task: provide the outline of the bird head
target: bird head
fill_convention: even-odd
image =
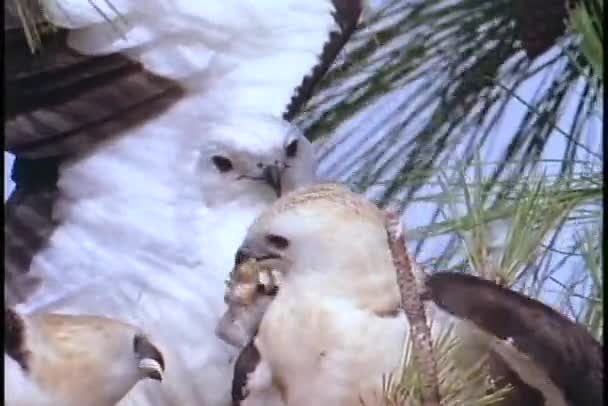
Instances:
[[[391,265],[384,225],[384,213],[361,195],[355,194],[343,186],[335,184],[319,184],[299,189],[281,198],[259,216],[249,229],[246,237],[236,255],[235,261],[237,265],[253,257],[261,264],[286,274],[295,268],[305,272],[342,269],[356,263],[357,268],[369,270],[380,265]],[[348,255],[335,255],[338,253],[348,253]]]
[[[254,203],[268,204],[280,196],[298,187],[312,183],[315,179],[316,164],[312,145],[295,126],[281,119],[268,116],[250,116],[244,115],[237,120],[238,126],[229,119],[210,127],[210,132],[205,139],[197,159],[197,173],[202,173],[201,182],[204,198],[209,206],[236,200],[248,199]],[[215,193],[204,193],[212,189]]]
[[[385,213],[361,195],[355,194],[344,186],[333,184],[318,184],[295,190],[278,200],[260,215],[250,227],[244,240],[236,254],[235,265],[254,259],[263,267],[267,267],[283,276],[278,290],[277,299],[286,286],[298,284],[298,290],[321,296],[334,295],[356,301],[359,305],[372,311],[392,309],[399,305],[400,297],[385,227]]]
[[[36,386],[62,404],[79,404],[102,405],[115,404],[121,399],[142,379],[147,378],[161,380],[164,369],[164,361],[161,351],[135,326],[112,319],[94,316],[41,313],[29,315],[16,314],[13,310],[6,318],[19,328],[10,329],[14,337],[10,342],[15,351],[9,353]]]

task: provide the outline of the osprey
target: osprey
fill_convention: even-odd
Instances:
[[[382,404],[382,375],[396,370],[409,329],[408,323],[400,309],[400,298],[386,233],[384,213],[362,197],[339,185],[323,184],[304,188],[284,196],[262,213],[250,228],[237,254],[229,292],[247,292],[247,303],[255,316],[237,314],[237,320],[258,320],[257,326],[242,330],[251,335],[237,362],[233,384],[233,402],[243,405],[355,405],[363,398],[365,405]],[[500,385],[510,384],[514,387],[499,404],[532,406],[551,405],[573,406],[602,404],[603,378],[602,346],[580,326],[543,304],[485,280],[468,275],[441,272],[420,277],[420,291],[432,319],[432,335],[435,340],[448,328],[461,339],[464,359],[461,367],[487,356],[491,374]],[[281,273],[280,278],[267,279],[267,269]],[[256,292],[247,289],[247,283],[258,280]],[[242,267],[255,262],[255,269]]]
[[[45,405],[74,406],[80,405],[101,406],[115,405],[139,380],[146,378],[161,381],[164,368],[164,360],[162,355],[143,332],[133,326],[115,320],[99,317],[55,314],[21,315],[11,309],[5,309],[5,358],[5,400],[9,406]]]
[[[219,340],[213,332],[222,311],[223,282],[231,268],[234,254],[253,218],[280,195],[315,180],[315,162],[312,146],[291,122],[356,27],[362,3],[348,0],[280,1],[134,1],[43,0],[43,15],[60,28],[44,46],[42,53],[30,58],[23,34],[9,17],[17,14],[7,5],[7,88],[6,149],[16,155],[12,176],[17,186],[6,204],[5,298],[26,314],[41,312],[84,313],[116,318],[146,329],[162,351],[167,365],[162,386],[138,385],[121,404],[228,404],[232,366],[237,351]]]

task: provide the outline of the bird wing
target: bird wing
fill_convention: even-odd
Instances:
[[[247,397],[247,386],[248,376],[254,372],[260,362],[260,354],[252,339],[241,351],[236,361],[231,392],[232,400],[235,405],[240,405],[243,400]]]
[[[230,104],[247,103],[247,108],[292,119],[303,106],[354,30],[361,12],[361,2],[353,0],[320,0],[303,3],[296,1],[249,1],[199,2],[123,1],[113,1],[117,8],[111,7],[107,1],[47,0],[42,2],[48,15],[60,28],[45,36],[42,51],[33,55],[30,51],[13,2],[5,2],[6,90],[7,94],[5,150],[27,157],[55,156],[78,153],[89,144],[102,141],[97,133],[94,138],[85,134],[91,127],[110,121],[120,126],[101,138],[112,136],[123,128],[162,112],[183,95],[184,87],[199,86],[211,72],[219,76],[216,85],[225,95],[238,96]],[[190,37],[178,45],[184,49],[176,51],[174,38],[186,35]],[[185,15],[191,20],[186,23],[181,19],[174,28],[171,21]],[[80,28],[72,31],[63,28],[76,25]]]
[[[36,284],[35,278],[23,279],[36,253],[44,246],[59,223],[51,215],[61,194],[57,186],[61,164],[96,154],[97,147],[128,137],[132,129],[167,116],[177,104],[188,98],[200,100],[200,109],[216,115],[237,116],[242,113],[262,113],[292,119],[310,97],[316,86],[355,29],[362,9],[361,0],[337,0],[198,1],[118,0],[46,0],[41,2],[45,15],[55,26],[55,30],[44,37],[43,49],[32,56],[18,17],[19,2],[5,2],[5,30],[7,113],[5,117],[5,150],[17,156],[11,174],[17,188],[5,205],[5,264],[8,286],[4,293],[13,303],[23,301]],[[128,158],[133,166],[142,155],[149,160],[160,159],[169,152],[151,145],[148,150],[130,151]],[[111,173],[112,167],[106,164],[87,169],[98,177],[100,171]],[[49,31],[41,16],[30,10],[34,22],[42,30]],[[139,188],[146,192],[145,178]],[[82,187],[86,186],[88,178],[82,178]]]
[[[458,318],[469,322],[497,339],[493,349],[512,370],[522,369],[525,374],[530,375],[531,367],[543,372],[562,393],[568,403],[574,405],[587,405],[602,404],[603,382],[603,367],[602,346],[584,328],[542,303],[483,279],[468,275],[443,272],[430,275],[425,283],[430,298],[438,307]],[[531,384],[527,378],[539,379],[536,377],[520,375],[524,383]],[[534,386],[542,385],[541,379]],[[529,391],[528,387],[521,391]]]

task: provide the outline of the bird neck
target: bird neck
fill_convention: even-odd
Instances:
[[[293,277],[290,281],[300,289],[313,289],[322,297],[339,297],[354,301],[358,307],[380,314],[393,314],[400,306],[400,296],[395,274],[393,270],[392,264],[375,264],[362,262],[337,264],[333,267],[320,269],[311,268],[304,270],[293,269],[290,273]]]

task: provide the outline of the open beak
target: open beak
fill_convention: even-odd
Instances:
[[[138,367],[142,371],[144,376],[151,379],[162,381],[164,369],[164,360],[161,352],[148,339],[148,338],[142,335],[136,335],[134,339],[134,349],[140,359]]]
[[[263,179],[272,187],[278,197],[282,196],[281,195],[281,173],[279,169],[276,165],[269,165],[264,168],[262,175]]]

